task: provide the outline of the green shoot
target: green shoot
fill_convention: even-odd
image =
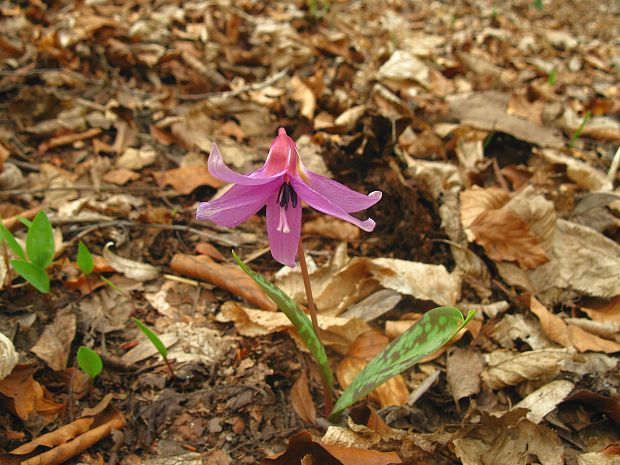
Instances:
[[[533,6],[537,9],[542,11],[544,7],[543,4],[542,0],[533,0]]]
[[[549,86],[553,86],[556,84],[557,80],[557,68],[554,68],[550,74],[549,73],[548,79],[547,81]]]
[[[571,139],[568,145],[572,148],[574,145],[576,141],[580,136],[584,129],[591,116],[591,111],[588,110],[584,115],[580,124],[580,125],[575,132],[571,138]]]
[[[16,272],[36,289],[43,293],[48,293],[50,288],[50,282],[46,270],[53,261],[55,250],[54,235],[51,223],[45,212],[40,211],[32,222],[19,216],[18,219],[29,228],[26,237],[26,252],[11,233],[3,224],[0,228],[0,239],[4,240],[15,255],[20,258],[10,261],[11,265]]]
[[[103,368],[103,364],[101,358],[96,352],[85,346],[81,346],[78,350],[77,355],[77,359],[78,365],[81,370],[88,375],[92,382],[101,372]]]
[[[77,260],[76,258],[77,265],[84,275],[86,276],[90,275],[93,271],[94,267],[94,261],[92,255],[84,243],[80,240],[78,247]]]
[[[168,353],[167,349],[159,337],[151,330],[140,320],[136,318],[132,318],[135,323],[138,327],[147,337],[151,342],[157,350],[164,360],[169,370],[171,377],[174,378],[175,376],[172,367],[168,358]]]

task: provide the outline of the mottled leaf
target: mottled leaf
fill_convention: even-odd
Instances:
[[[325,349],[318,338],[315,333],[310,319],[286,293],[276,286],[268,281],[261,275],[253,271],[244,263],[240,259],[233,250],[233,256],[238,265],[260,286],[269,297],[287,317],[291,322],[298,332],[302,340],[319,364],[323,378],[331,391],[333,384],[333,374],[331,370]]]
[[[349,386],[338,400],[330,415],[330,420],[337,420],[345,409],[394,376],[404,371],[426,356],[434,352],[453,338],[475,314],[474,310],[469,311],[467,318],[463,317],[461,311],[453,307],[438,307],[425,313],[420,320],[397,339],[388,345],[385,349],[369,362],[365,368]]]

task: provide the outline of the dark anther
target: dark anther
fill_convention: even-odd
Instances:
[[[297,195],[295,191],[290,183],[283,183],[280,188],[278,194],[277,198],[277,202],[282,208],[288,209],[288,203],[290,199],[294,209],[298,203],[298,199]]]

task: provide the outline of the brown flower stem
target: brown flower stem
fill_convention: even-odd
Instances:
[[[310,314],[314,331],[322,345],[321,336],[321,332],[319,327],[316,309],[312,293],[311,285],[303,247],[301,239],[300,239],[298,247],[298,254],[303,281],[306,294],[308,307]],[[321,376],[323,387],[325,406],[325,415],[328,416],[332,409],[333,405],[332,394],[327,383],[325,378]]]

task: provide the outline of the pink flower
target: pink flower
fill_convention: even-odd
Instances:
[[[285,128],[280,128],[270,148],[267,159],[263,167],[247,175],[236,173],[226,166],[216,144],[213,144],[208,163],[209,172],[215,177],[234,185],[219,198],[199,204],[196,216],[198,220],[209,220],[224,227],[234,227],[245,221],[266,205],[266,214],[268,238],[273,258],[282,264],[294,267],[301,233],[302,200],[314,209],[349,222],[369,232],[374,229],[375,223],[372,219],[360,220],[349,214],[363,210],[378,202],[383,194],[379,191],[374,191],[367,195],[360,194],[333,180],[305,170],[294,142],[286,133]]]

